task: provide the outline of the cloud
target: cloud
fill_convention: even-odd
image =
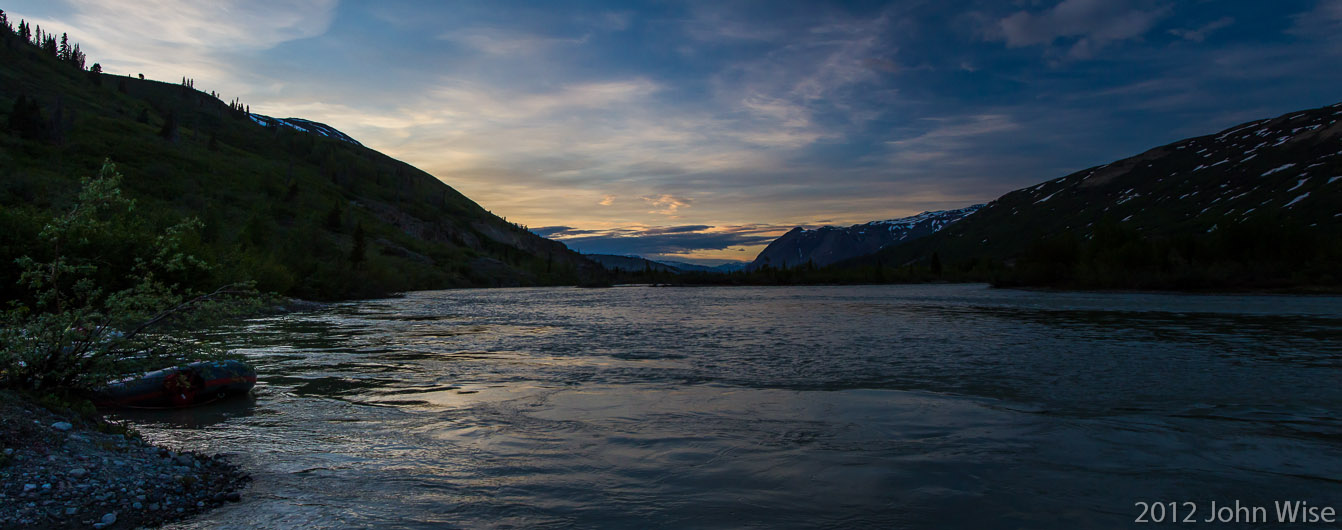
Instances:
[[[185,76],[197,79],[200,85],[239,94],[250,92],[258,85],[263,87],[274,81],[259,79],[236,67],[236,56],[268,49],[285,42],[321,35],[328,29],[334,17],[338,0],[291,0],[280,2],[265,0],[221,0],[206,2],[179,0],[63,0],[69,14],[58,20],[29,20],[72,35],[92,61],[100,62],[108,73],[143,74],[155,79],[172,80]]]
[[[580,45],[588,41],[590,35],[572,38],[551,37],[498,28],[464,28],[443,33],[437,38],[460,44],[490,55],[504,55],[533,54],[550,50],[557,47]]]
[[[689,207],[693,201],[688,198],[674,196],[666,194],[656,196],[649,196],[641,197],[642,200],[650,204],[655,209],[647,213],[655,213],[675,217],[680,208]]]
[[[748,224],[727,226],[692,225],[670,226],[643,226],[616,228],[601,230],[579,230],[568,227],[548,227],[532,231],[563,242],[571,248],[587,254],[606,254],[651,256],[692,254],[707,251],[734,250],[765,245],[790,229],[791,225]]]
[[[602,206],[609,206],[613,204],[617,196],[608,194],[607,195],[603,195],[601,200],[597,203]]]
[[[893,152],[893,161],[898,164],[935,162],[939,164],[963,162],[968,151],[980,149],[987,142],[981,137],[1019,130],[1021,126],[1010,117],[1002,114],[984,114],[960,117],[942,118],[930,118],[926,120],[936,124],[933,128],[916,136],[887,142]]]
[[[1047,46],[1060,39],[1073,39],[1066,54],[1070,59],[1087,59],[1110,43],[1136,38],[1145,34],[1159,21],[1169,14],[1170,7],[1157,7],[1149,9],[1134,9],[1123,0],[1065,0],[1049,9],[1039,12],[1019,11],[1004,18],[986,32],[990,38],[1004,41],[1008,47]]]
[[[1292,16],[1293,24],[1287,33],[1308,37],[1318,37],[1328,41],[1335,41],[1342,40],[1342,0],[1320,0],[1314,8]]]
[[[1215,31],[1229,26],[1234,23],[1234,18],[1226,16],[1218,19],[1200,27],[1193,29],[1173,29],[1169,30],[1169,34],[1194,42],[1203,42],[1209,34]]]

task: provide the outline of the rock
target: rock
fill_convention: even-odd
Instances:
[[[139,510],[143,508],[143,504],[139,502],[136,502],[132,503],[132,508],[138,510]]]
[[[67,507],[64,512],[66,516],[68,516],[75,515],[78,511],[78,509],[74,507]]]
[[[72,423],[66,422],[56,422],[51,425],[52,428],[61,431],[70,431],[73,427]]]
[[[152,503],[148,505],[148,509],[151,511],[156,511],[160,509],[160,505],[156,503]]]
[[[23,487],[23,492],[25,492],[26,493],[37,489],[39,487],[35,484],[34,484],[28,483],[30,484],[24,484]]]
[[[239,492],[230,492],[225,496],[225,500],[232,502],[240,502],[241,498]]]
[[[113,513],[108,513],[101,517],[101,523],[105,525],[111,525],[115,523],[117,519],[116,513],[112,512]]]
[[[7,456],[11,455],[15,452],[13,448],[6,448],[3,450],[3,454]]]
[[[83,468],[77,468],[70,469],[69,475],[74,478],[81,478],[87,474],[87,471]]]

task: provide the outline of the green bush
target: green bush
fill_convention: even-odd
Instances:
[[[18,259],[20,297],[0,314],[0,386],[42,392],[93,388],[116,376],[223,354],[210,345],[168,334],[175,325],[198,325],[260,302],[253,289],[248,284],[232,284],[204,294],[191,287],[207,276],[212,266],[186,250],[201,222],[190,218],[158,231],[137,213],[134,201],[121,195],[121,176],[109,160],[96,177],[82,180],[82,189],[73,207],[44,225],[37,237],[32,253]]]

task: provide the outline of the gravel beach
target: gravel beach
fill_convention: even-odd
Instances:
[[[0,528],[135,528],[156,526],[239,500],[239,491],[249,479],[238,468],[218,457],[176,452],[149,444],[105,422],[57,414],[13,394],[0,391]]]

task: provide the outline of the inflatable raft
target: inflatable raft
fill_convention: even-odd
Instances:
[[[255,386],[256,372],[247,364],[232,360],[221,361],[204,361],[160,370],[111,382],[93,395],[93,402],[99,406],[113,407],[177,408],[207,403],[235,395],[246,394]]]

